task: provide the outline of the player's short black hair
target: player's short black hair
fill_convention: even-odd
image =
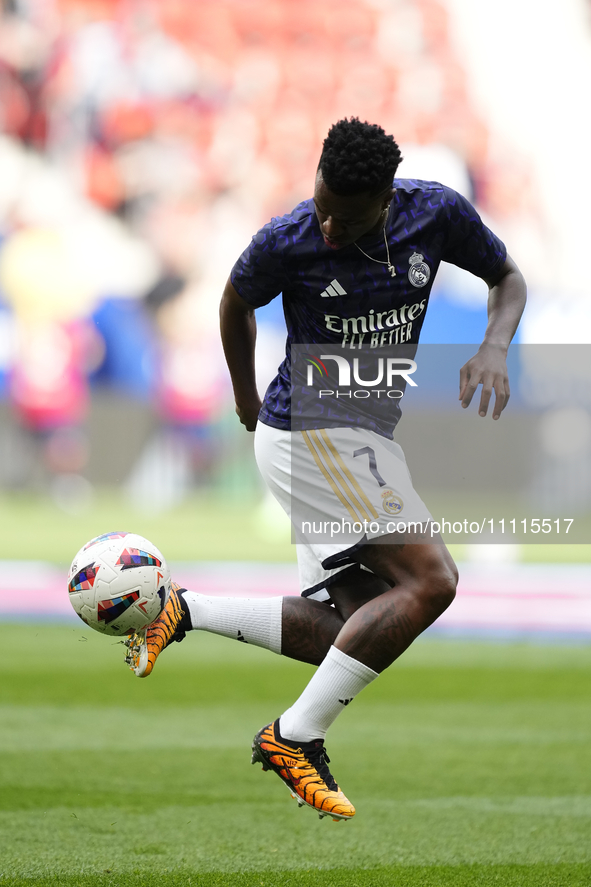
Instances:
[[[346,196],[363,192],[377,194],[391,186],[396,170],[402,159],[399,147],[392,135],[387,135],[383,128],[378,125],[360,121],[358,117],[341,119],[331,127],[324,142],[319,165],[325,184],[333,193]]]

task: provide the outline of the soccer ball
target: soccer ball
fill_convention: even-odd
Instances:
[[[134,533],[120,532],[110,532],[92,539],[76,555],[69,570],[68,583],[69,599],[77,615],[90,627],[106,635],[123,636],[145,628],[159,616],[167,602],[171,586],[170,574],[164,558],[157,548],[145,538]]]

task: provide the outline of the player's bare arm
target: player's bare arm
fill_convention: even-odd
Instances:
[[[487,415],[489,403],[494,390],[495,396],[492,418],[498,420],[511,395],[506,362],[507,351],[515,333],[526,303],[526,286],[524,278],[514,261],[508,255],[506,261],[496,276],[485,280],[489,288],[488,307],[488,323],[483,341],[476,355],[467,362],[460,370],[460,391],[459,398],[463,408],[468,407],[478,386],[482,383],[482,391],[479,406],[479,415],[483,417]]]
[[[220,303],[220,325],[222,342],[234,392],[236,411],[241,423],[252,433],[255,429],[261,405],[261,401],[256,387],[255,364],[256,325],[254,310],[237,292],[229,279]]]

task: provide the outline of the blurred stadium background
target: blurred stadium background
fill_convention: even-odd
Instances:
[[[0,34],[0,538],[2,606],[7,613],[16,574],[34,575],[14,562],[64,565],[86,538],[122,525],[152,536],[172,561],[293,561],[287,524],[259,485],[248,436],[236,421],[217,330],[217,304],[231,266],[259,225],[309,196],[321,143],[331,122],[350,114],[381,123],[403,146],[402,176],[441,180],[466,194],[507,243],[530,283],[530,302],[519,335],[519,343],[591,343],[591,310],[585,266],[590,123],[580,101],[591,85],[591,11],[586,0],[565,1],[557,18],[550,3],[500,0],[495,10],[463,0],[198,0],[3,0]],[[588,516],[591,497],[591,403],[539,403],[527,412],[527,439],[541,467],[527,487],[551,491],[542,502],[548,513]],[[485,326],[485,286],[457,269],[444,265],[432,298],[423,340],[434,343],[478,342]],[[591,560],[590,546],[480,546],[455,551],[461,560],[510,563],[542,560],[581,563]],[[279,300],[259,313],[258,373],[263,390],[282,356],[284,333]],[[432,476],[420,489],[428,503],[451,498]],[[410,454],[431,435],[402,424]],[[495,486],[514,493],[521,463]],[[508,432],[518,420],[509,413],[502,420]],[[519,392],[523,360],[512,381]]]

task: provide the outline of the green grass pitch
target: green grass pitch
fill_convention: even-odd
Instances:
[[[347,708],[330,732],[328,745],[332,771],[358,809],[353,822],[335,823],[296,806],[277,777],[249,764],[251,736],[292,702],[314,670],[246,645],[197,632],[165,653],[151,678],[140,681],[124,668],[122,649],[115,641],[74,626],[0,624],[0,885],[108,885],[142,887],[181,885],[233,885],[247,887],[421,887],[591,885],[591,714],[589,704],[590,646],[549,646],[423,639]]]
[[[108,531],[124,529],[139,533],[155,543],[169,562],[182,561],[218,560],[296,562],[295,549],[291,543],[289,522],[278,505],[271,513],[261,510],[261,497],[230,490],[224,494],[196,494],[170,510],[155,513],[153,508],[141,510],[133,506],[119,491],[97,490],[91,509],[70,515],[59,509],[48,497],[30,494],[0,494],[0,559],[15,560],[37,559],[68,565],[79,548],[92,537]],[[591,563],[591,544],[528,544],[521,547],[519,559],[526,562]],[[463,561],[468,546],[451,544],[450,549],[456,560]]]

